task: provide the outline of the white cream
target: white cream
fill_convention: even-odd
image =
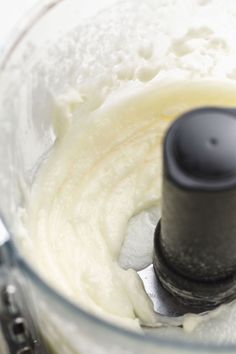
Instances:
[[[23,241],[24,250],[35,267],[41,272],[48,282],[72,300],[80,304],[95,313],[128,325],[136,326],[138,321],[144,324],[154,324],[157,320],[148,297],[136,272],[132,269],[124,270],[118,262],[129,220],[141,211],[159,204],[161,189],[161,147],[164,133],[172,120],[180,113],[178,103],[182,101],[181,110],[208,104],[230,105],[236,94],[236,86],[217,87],[215,83],[197,83],[179,82],[166,87],[151,87],[136,94],[121,98],[88,115],[84,121],[74,118],[63,134],[59,136],[50,154],[37,175],[27,209],[26,225],[28,236]]]
[[[57,138],[52,150],[37,174],[23,220],[25,230],[21,235],[22,248],[33,265],[48,282],[69,298],[94,313],[123,325],[139,328],[140,323],[156,324],[158,320],[136,272],[132,269],[124,270],[118,262],[130,219],[136,215],[159,205],[161,190],[161,146],[164,133],[172,120],[187,109],[204,105],[219,105],[234,106],[236,101],[236,42],[234,36],[236,29],[236,2],[228,1],[222,6],[222,1],[179,0],[135,1],[125,2],[99,16],[81,32],[81,28],[74,36],[75,44],[77,39],[84,56],[77,56],[78,73],[75,87],[57,97],[54,121],[54,128]],[[194,332],[196,326],[189,320],[185,320],[185,328]],[[111,21],[106,25],[107,15],[111,15]],[[127,25],[122,27],[124,20]]]

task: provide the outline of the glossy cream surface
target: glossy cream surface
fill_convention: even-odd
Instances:
[[[138,326],[140,322],[144,324],[155,324],[156,318],[152,309],[152,305],[135,270],[124,270],[118,262],[126,234],[127,226],[131,218],[143,211],[159,205],[161,190],[161,161],[163,136],[171,121],[177,116],[188,109],[207,104],[231,104],[235,94],[230,86],[223,89],[209,82],[204,84],[198,83],[179,82],[165,87],[152,86],[134,94],[116,99],[87,116],[85,121],[75,117],[64,133],[61,131],[47,159],[40,168],[32,189],[25,221],[28,235],[23,241],[23,246],[27,251],[28,256],[47,281],[72,300],[79,303],[93,312],[128,325]],[[138,254],[142,254],[141,246],[136,248]],[[152,248],[148,252],[151,258]],[[146,227],[144,222],[140,229]]]
[[[72,34],[67,44],[67,55],[77,44],[78,52],[72,64],[68,56],[68,75],[76,71],[74,84],[59,95],[54,96],[53,128],[57,140],[38,171],[25,209],[20,211],[21,225],[19,237],[23,251],[31,263],[47,282],[68,298],[93,313],[118,324],[140,330],[140,325],[159,326],[161,320],[155,313],[136,270],[150,264],[152,256],[152,231],[160,213],[162,150],[163,137],[171,122],[188,109],[211,105],[236,106],[236,42],[233,34],[236,30],[236,5],[234,1],[227,1],[222,9],[221,1],[186,0],[164,1],[145,0],[141,1],[124,1],[102,13]],[[204,323],[210,323],[211,317],[201,322],[198,318],[188,317],[183,322],[185,332],[198,333],[195,329],[203,326],[201,334],[195,334],[200,338],[204,337]],[[146,232],[149,244],[144,248]],[[215,333],[209,324],[210,332]]]

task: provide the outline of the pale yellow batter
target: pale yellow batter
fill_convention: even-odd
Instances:
[[[40,57],[29,76],[29,86],[23,91],[29,95],[25,112],[32,113],[37,128],[32,137],[26,129],[21,135],[36,152],[35,167],[48,147],[47,140],[44,148],[38,142],[38,135],[53,136],[46,123],[53,121],[53,128],[56,138],[55,144],[39,168],[26,204],[19,212],[21,219],[16,225],[20,248],[30,263],[44,280],[63,295],[90,312],[117,324],[141,331],[140,325],[153,325],[154,333],[170,339],[178,338],[216,344],[236,344],[236,303],[224,305],[209,315],[202,317],[191,315],[184,318],[182,328],[155,328],[161,320],[155,313],[136,270],[152,261],[152,237],[155,224],[160,214],[161,176],[161,145],[164,133],[172,120],[187,109],[207,105],[236,106],[236,0],[143,0],[105,1],[107,9],[97,14],[96,8],[102,1],[87,1],[89,10],[91,4],[91,18],[83,17],[84,6],[74,15],[78,25],[69,32],[40,50]],[[66,330],[75,324],[60,317],[38,297],[35,302],[40,309],[43,334],[60,353],[80,353],[80,346],[77,342],[77,334],[81,329],[76,327],[73,335]],[[30,151],[26,151],[26,171],[32,168]],[[51,115],[51,97],[54,101],[54,115]],[[102,353],[101,348],[86,351]]]
[[[121,324],[135,328],[143,324],[155,325],[158,321],[150,301],[136,272],[131,269],[125,270],[117,263],[126,233],[128,223],[132,216],[159,204],[161,189],[161,161],[163,136],[170,123],[181,113],[193,107],[208,105],[234,106],[236,98],[236,89],[235,84],[216,82],[190,82],[181,81],[167,85],[159,84],[150,85],[134,93],[130,92],[111,100],[93,113],[85,117],[74,115],[70,121],[65,113],[71,106],[71,100],[64,100],[64,106],[56,105],[54,124],[58,136],[51,152],[37,174],[24,218],[25,227],[27,231],[22,237],[23,249],[31,263],[47,281],[70,299],[96,314]]]

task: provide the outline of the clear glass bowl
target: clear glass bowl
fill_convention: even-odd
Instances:
[[[236,347],[227,346],[222,347],[195,342],[189,342],[169,336],[146,334],[133,332],[110,324],[88,313],[83,309],[71,303],[44,282],[21,255],[15,243],[13,221],[19,206],[23,205],[35,173],[43,157],[49,150],[55,139],[51,121],[52,95],[59,95],[66,91],[67,87],[75,85],[75,80],[82,80],[86,91],[86,84],[90,85],[94,74],[89,65],[94,65],[93,60],[87,67],[73,64],[78,62],[78,57],[84,55],[80,50],[80,37],[78,36],[76,50],[74,39],[61,43],[61,37],[80,25],[83,34],[88,19],[95,18],[96,14],[117,1],[114,0],[54,0],[42,1],[31,11],[27,15],[16,28],[7,42],[1,57],[0,98],[0,128],[1,194],[1,209],[2,217],[12,238],[13,255],[15,262],[14,272],[26,299],[32,316],[42,335],[49,353],[66,354],[152,354],[160,353],[164,354],[191,353],[228,353],[236,351]],[[94,110],[99,104],[100,96],[94,98]]]

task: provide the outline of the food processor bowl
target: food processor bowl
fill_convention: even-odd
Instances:
[[[64,94],[68,87],[80,86],[83,93],[83,103],[80,108],[82,112],[89,107],[95,110],[103,102],[104,97],[123,87],[109,84],[109,67],[104,64],[107,52],[100,53],[98,62],[95,63],[96,44],[92,34],[96,32],[96,17],[105,9],[115,4],[115,0],[57,0],[53,1],[42,1],[26,15],[18,25],[5,45],[1,58],[0,87],[0,149],[1,171],[0,177],[1,199],[1,216],[6,232],[2,243],[5,247],[2,270],[1,294],[12,284],[15,288],[15,301],[26,323],[31,339],[23,349],[14,349],[16,353],[31,353],[30,348],[36,353],[73,354],[135,354],[140,353],[151,354],[206,353],[232,353],[236,351],[236,346],[221,346],[174,336],[171,334],[147,333],[130,330],[108,322],[91,314],[79,306],[71,302],[45,282],[21,252],[16,235],[15,220],[19,212],[26,202],[38,168],[49,152],[55,140],[52,122],[55,107],[54,98]],[[89,21],[94,21],[94,29],[86,36]],[[117,27],[116,32],[110,34],[110,39],[120,36]],[[104,96],[96,89],[103,84]],[[76,27],[77,36],[70,35]],[[116,9],[109,16],[116,17]],[[113,45],[112,52],[120,49]],[[112,62],[113,52],[109,55]],[[10,339],[6,336],[6,343]],[[107,18],[108,24],[111,18]]]

